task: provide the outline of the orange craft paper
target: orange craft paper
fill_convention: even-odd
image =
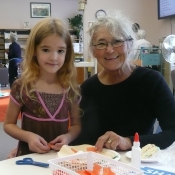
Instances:
[[[87,149],[86,147],[87,151],[97,152],[95,147],[87,147]]]
[[[108,167],[103,167],[103,175],[115,175],[115,173],[111,171],[112,170]]]
[[[50,149],[52,145],[53,147],[53,144],[49,143],[48,142],[48,146]]]
[[[73,148],[70,149],[75,153],[79,152]]]
[[[83,175],[99,175],[100,173],[100,171],[102,167],[99,165],[95,163],[93,169],[93,171],[85,170],[81,170],[77,171],[78,174]],[[115,173],[111,171],[110,167],[103,167],[103,174],[101,175],[115,175]]]

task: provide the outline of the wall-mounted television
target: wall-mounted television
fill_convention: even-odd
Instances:
[[[175,16],[175,0],[157,0],[158,4],[158,19],[162,19],[171,17]]]

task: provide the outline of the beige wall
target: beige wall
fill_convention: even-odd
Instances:
[[[159,45],[159,39],[166,36],[171,34],[171,30],[170,19],[166,19],[158,20],[157,11],[157,0],[87,0],[87,3],[85,7],[84,16],[84,55],[86,59],[87,57],[87,41],[88,39],[86,33],[88,26],[88,21],[94,21],[95,19],[95,12],[100,9],[107,11],[112,9],[116,9],[120,10],[128,16],[130,17],[131,21],[139,23],[140,27],[146,31],[146,39],[151,42],[151,44]],[[172,18],[172,30],[175,35],[175,18]]]
[[[23,28],[24,22],[30,22],[30,26],[32,27],[42,18],[31,18],[30,15],[30,2],[46,2],[51,3],[51,16],[53,17],[57,17],[64,21],[67,25],[68,27],[68,19],[66,18],[69,18],[78,14],[78,10],[77,12],[78,6],[78,0],[44,0],[40,1],[36,0],[0,0],[0,29],[5,28],[10,29],[8,28],[13,28],[18,29]]]
[[[158,20],[157,13],[157,0],[87,0],[87,4],[85,5],[84,18],[84,55],[87,60],[87,43],[88,39],[86,33],[87,29],[88,21],[95,21],[95,12],[100,9],[104,9],[106,11],[114,9],[122,10],[125,14],[129,16],[132,21],[140,24],[141,28],[145,30],[147,34],[146,39],[150,41],[152,45],[153,44],[158,45],[159,39],[168,35],[171,34],[171,30],[170,19]],[[32,28],[41,18],[30,18],[30,2],[38,2],[38,0],[31,0],[33,1],[25,0],[0,0],[0,28],[22,28],[25,21],[29,21]],[[41,2],[51,2],[51,17],[58,17],[65,22],[68,27],[68,22],[67,18],[71,17],[77,14],[82,12],[77,11],[78,7],[78,0],[42,0]],[[172,33],[175,33],[175,18],[172,18]]]

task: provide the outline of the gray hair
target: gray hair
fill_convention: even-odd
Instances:
[[[91,26],[87,32],[88,33],[90,37],[89,46],[90,50],[90,54],[92,54],[92,49],[94,36],[99,27],[106,27],[109,32],[111,35],[113,37],[117,39],[124,40],[122,41],[129,40],[127,41],[126,42],[127,47],[126,56],[126,64],[130,62],[131,58],[134,59],[133,55],[134,55],[133,49],[134,41],[136,41],[136,35],[132,28],[133,21],[132,23],[129,19],[130,18],[125,17],[121,12],[122,11],[116,11],[104,17],[102,17],[97,21],[94,22]]]
[[[140,29],[140,31],[139,29],[137,34],[139,39],[145,39],[146,35],[146,34],[145,30]]]
[[[17,39],[17,34],[15,33],[10,33],[10,38],[11,42],[16,42],[18,38]]]

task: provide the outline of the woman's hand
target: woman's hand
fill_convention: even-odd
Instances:
[[[101,152],[103,148],[104,147],[109,148],[107,149],[118,150],[126,150],[131,148],[132,146],[131,140],[130,139],[126,137],[122,137],[111,131],[106,132],[105,134],[98,138],[98,139],[95,146],[96,146],[97,151]]]
[[[68,134],[64,134],[62,135],[61,135],[57,137],[52,141],[50,143],[52,149],[58,151],[60,150],[63,145],[68,145],[69,141],[68,142],[69,138]]]
[[[7,49],[5,49],[5,53],[7,53],[8,55],[9,51],[8,49]]]
[[[30,133],[27,140],[29,148],[32,152],[41,153],[46,153],[50,151],[50,149],[46,141],[40,136],[36,134],[32,133]]]

